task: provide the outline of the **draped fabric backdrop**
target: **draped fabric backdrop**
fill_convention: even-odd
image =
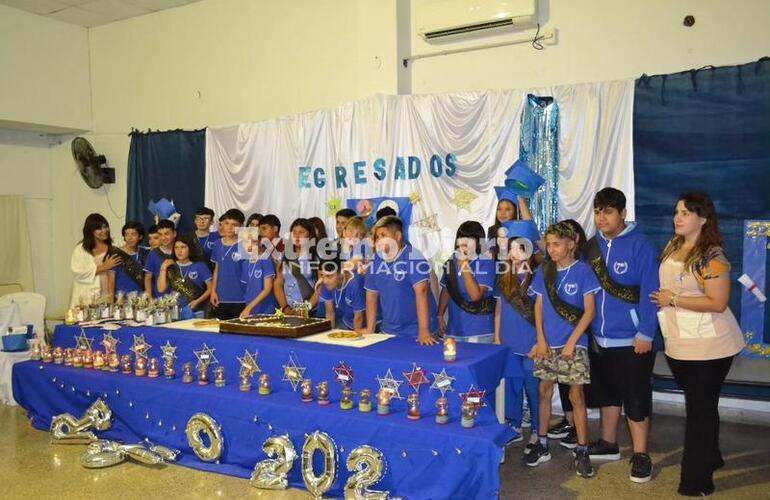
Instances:
[[[731,277],[733,282],[730,308],[738,317],[742,309],[764,316],[764,334],[752,340],[770,344],[770,307],[761,304],[735,280],[744,272],[752,276],[762,290],[767,290],[764,254],[753,269],[743,267],[745,220],[770,220],[770,58],[765,58],[755,63],[718,68],[710,67],[673,74],[639,78],[637,85],[634,108],[634,143],[637,216],[642,228],[661,249],[672,235],[672,215],[679,194],[688,191],[704,191],[710,194],[715,203],[728,257],[732,266]]]
[[[284,233],[294,218],[319,215],[333,233],[333,212],[350,198],[407,197],[416,193],[409,239],[429,256],[440,258],[453,248],[454,231],[464,220],[476,220],[488,225],[493,222],[496,200],[493,186],[502,184],[505,170],[518,158],[522,114],[528,94],[553,97],[560,110],[559,210],[562,218],[574,218],[593,233],[592,200],[596,191],[609,185],[623,190],[629,198],[629,218],[633,218],[634,194],[632,142],[633,80],[540,88],[416,96],[377,96],[344,104],[335,108],[254,123],[206,129],[206,204],[219,214],[232,206],[247,212],[273,212],[281,218]],[[394,178],[400,160],[407,171],[406,180]],[[345,172],[346,186],[336,182],[335,173]],[[455,175],[448,175],[453,161],[449,154],[457,157]],[[429,222],[434,215],[438,228]],[[301,173],[300,167],[311,167]]]
[[[136,131],[132,132],[129,155],[128,176],[128,187],[126,219],[142,222],[146,230],[154,223],[152,214],[147,209],[148,203],[163,198],[173,200],[178,212],[183,215],[179,227],[182,232],[194,229],[192,222],[192,213],[203,204],[204,198],[205,153],[205,134],[204,130],[192,131],[177,131],[143,133]]]

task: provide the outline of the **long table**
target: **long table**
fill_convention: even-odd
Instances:
[[[504,346],[460,344],[456,363],[444,363],[441,346],[420,347],[411,339],[395,338],[361,349],[306,342],[153,327],[123,328],[111,333],[119,340],[118,353],[129,353],[134,337],[141,335],[152,346],[148,356],[160,357],[160,346],[168,342],[176,347],[176,370],[181,375],[182,362],[196,362],[195,353],[205,345],[213,349],[219,364],[225,367],[228,384],[220,389],[212,383],[207,386],[182,383],[180,375],[173,379],[139,377],[30,361],[15,365],[13,376],[14,398],[27,410],[35,427],[47,431],[53,416],[67,412],[79,417],[96,398],[103,398],[114,412],[112,428],[99,435],[130,443],[144,439],[181,449],[181,465],[247,478],[257,462],[267,458],[260,447],[269,436],[288,433],[299,453],[307,433],[319,430],[331,435],[339,450],[339,473],[329,494],[340,496],[349,473],[343,465],[348,453],[357,446],[370,445],[382,451],[387,462],[387,473],[374,488],[409,498],[496,498],[500,486],[498,470],[505,442],[512,436],[509,427],[499,424],[490,407],[480,408],[474,429],[463,429],[460,424],[460,394],[472,385],[486,392],[491,404],[509,353]],[[400,386],[402,397],[412,392],[402,376],[416,365],[428,371],[430,380],[443,369],[454,379],[454,392],[448,392],[451,419],[448,425],[436,425],[434,401],[440,394],[424,385],[420,391],[422,419],[407,420],[405,400],[395,400],[389,417],[338,408],[341,387],[335,383],[333,368],[343,360],[354,372],[353,391],[369,388],[375,397],[379,386],[377,380],[390,369],[393,377],[405,382]],[[198,411],[208,414],[221,425],[225,446],[218,463],[201,462],[188,447],[184,429],[189,418]],[[306,370],[304,376],[316,383],[329,380],[332,404],[327,406],[302,402],[289,383],[280,380],[291,355]],[[252,392],[241,392],[238,387],[238,358],[246,350],[258,352],[257,362],[263,372],[271,375],[273,394],[259,397],[255,378]],[[58,326],[54,334],[54,346],[74,347],[81,328]],[[290,486],[303,487],[299,459],[289,475]],[[103,332],[96,327],[84,330],[97,348]]]

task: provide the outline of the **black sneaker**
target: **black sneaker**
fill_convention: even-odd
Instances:
[[[642,453],[634,453],[630,460],[631,466],[630,481],[637,483],[644,483],[650,481],[652,474],[652,463],[649,455]]]
[[[692,488],[684,486],[680,484],[677,491],[679,495],[691,497],[703,497],[710,496],[715,490],[713,483],[712,484],[701,488]]]
[[[529,442],[525,445],[524,450],[524,455],[528,455],[531,452],[535,445],[535,443],[531,442]]]
[[[566,437],[571,429],[573,428],[565,418],[550,428],[547,434],[547,437],[553,439],[561,439]]]
[[[525,460],[525,464],[531,467],[535,467],[543,463],[548,462],[551,458],[550,452],[546,446],[542,445],[538,440],[533,446],[530,452],[526,455]]]
[[[598,441],[589,445],[588,452],[592,460],[609,460],[607,461],[619,460],[621,457],[617,443],[609,443],[600,438]]]
[[[573,425],[569,430],[567,436],[563,438],[560,442],[560,446],[570,449],[574,449],[577,445],[578,442],[576,430]]]
[[[574,461],[573,463],[576,470],[577,475],[584,478],[589,478],[595,476],[595,470],[591,463],[590,457],[587,450],[585,449],[576,451]]]

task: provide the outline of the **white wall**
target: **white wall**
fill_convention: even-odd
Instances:
[[[631,78],[638,78],[642,73],[653,74],[674,72],[710,65],[725,65],[749,62],[770,54],[770,38],[767,31],[770,21],[770,3],[766,0],[646,0],[640,1],[606,0],[541,0],[541,18],[544,27],[558,28],[558,43],[541,51],[534,50],[529,43],[418,60],[412,64],[412,92],[416,94],[499,88],[528,88],[540,86]],[[426,43],[412,30],[412,54],[502,40],[506,37],[496,37],[483,41],[437,46]],[[684,15],[692,14],[697,21],[693,27],[687,28],[682,25]],[[412,0],[414,20],[414,7],[426,0]]]
[[[91,107],[88,44],[88,33],[85,28],[62,23],[5,6],[0,5],[0,66],[2,73],[0,80],[0,122],[9,122],[16,128],[56,130],[67,129],[88,130],[91,124]]]

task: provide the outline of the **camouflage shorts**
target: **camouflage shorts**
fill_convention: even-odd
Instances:
[[[584,385],[590,383],[590,369],[588,354],[585,348],[579,347],[575,349],[572,359],[565,359],[560,356],[561,349],[550,348],[550,357],[547,359],[535,361],[535,368],[533,373],[535,377],[544,380],[556,382],[569,385]]]

